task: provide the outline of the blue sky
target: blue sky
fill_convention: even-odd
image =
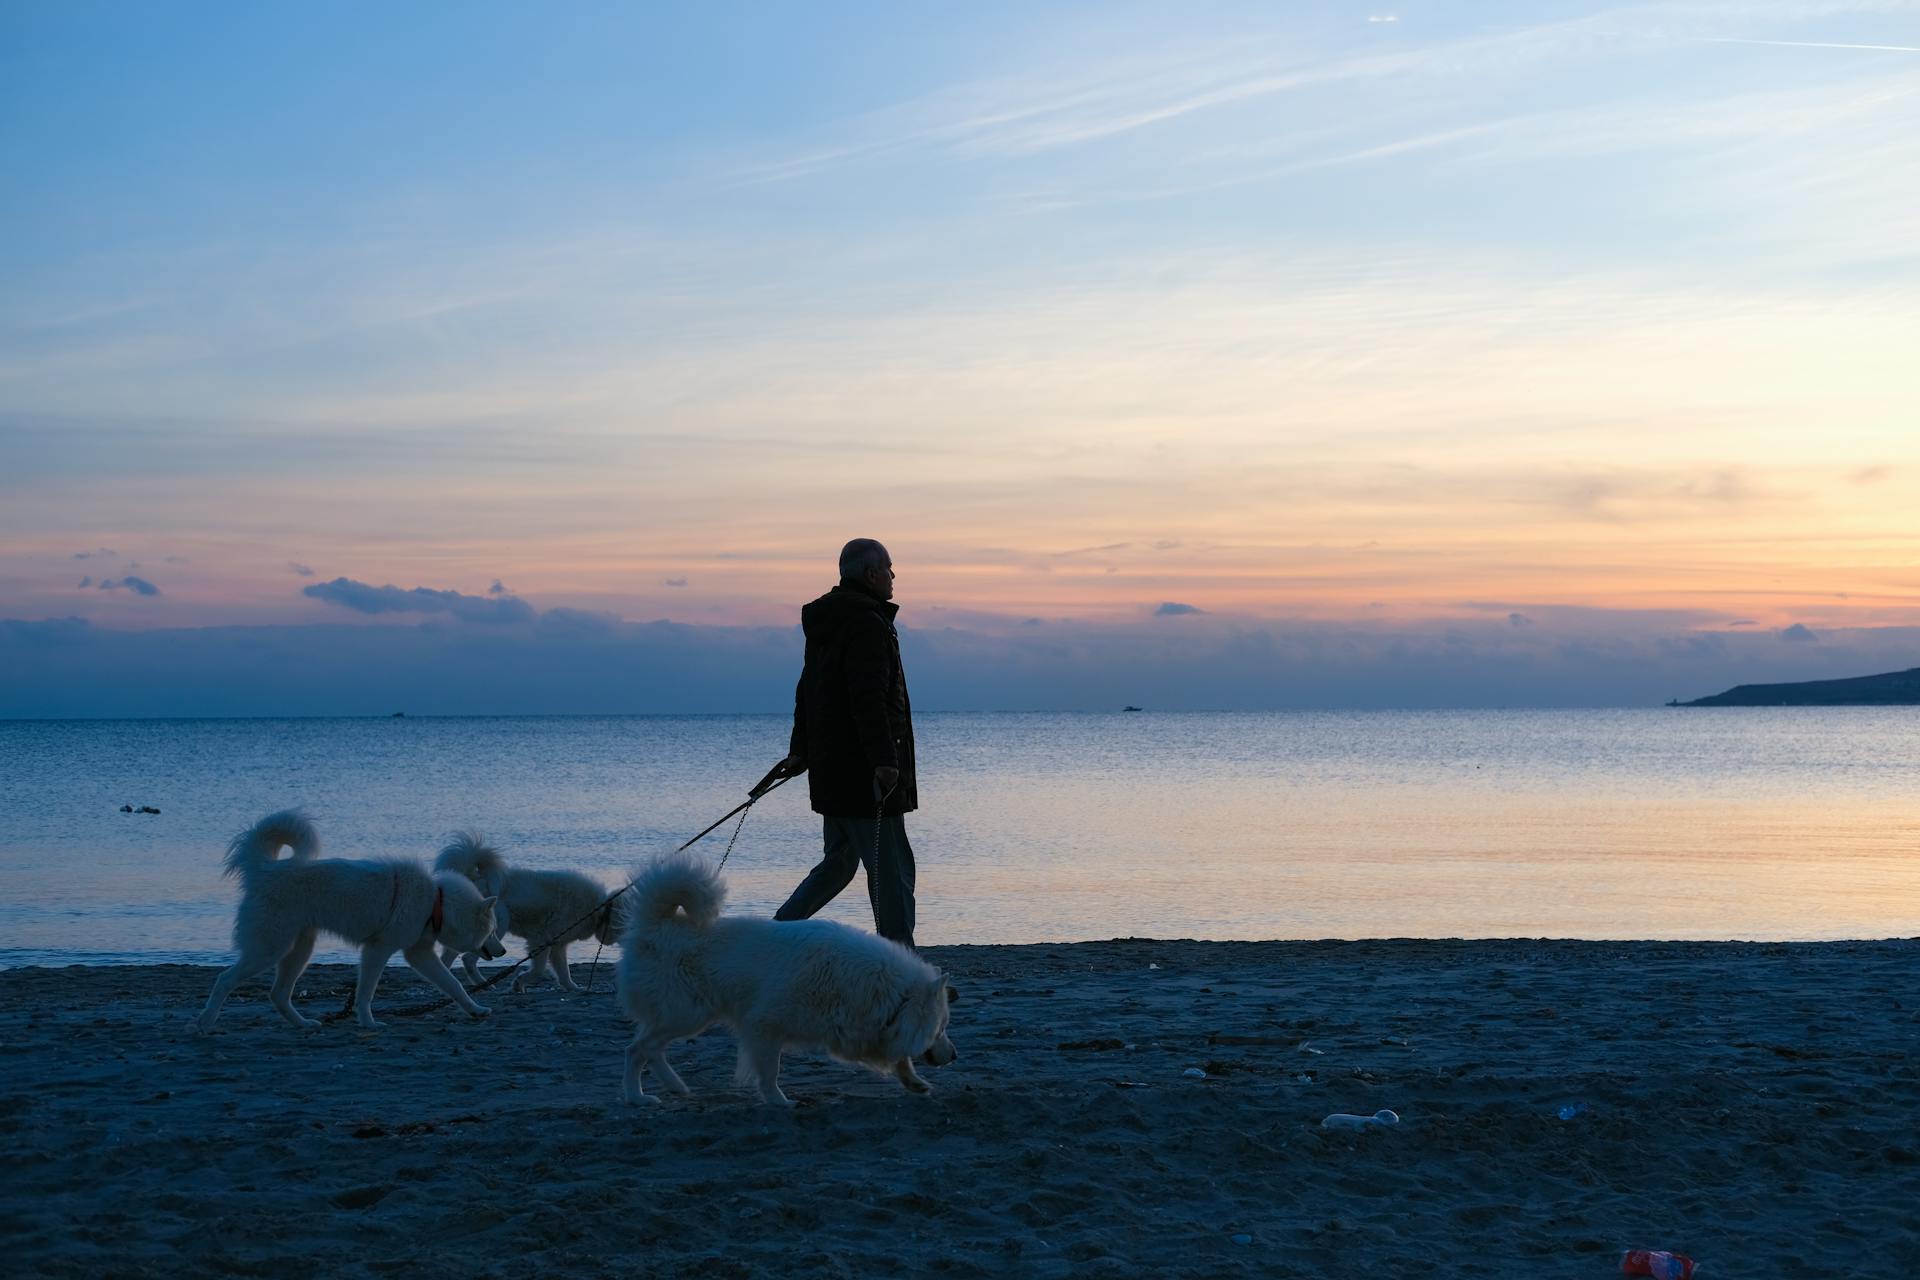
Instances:
[[[1720,688],[1719,669],[1658,663],[1732,644],[1725,674],[1784,679],[1899,654],[1920,616],[1920,367],[1920,8],[1891,2],[1652,5],[762,6],[7,6],[0,23],[0,533],[0,619],[153,634],[217,672],[232,628],[362,628],[367,655],[490,613],[355,609],[356,590],[524,601],[517,625],[592,615],[618,630],[663,621],[725,637],[783,633],[847,535],[882,536],[896,553],[909,625],[948,636],[955,704],[1015,705],[1069,685],[1093,706],[1154,680],[1172,701],[1218,702],[1185,667],[1246,635],[1358,644],[1386,672],[1396,645],[1483,653],[1450,700],[1508,702],[1512,649],[1571,655],[1527,700],[1618,701]],[[1062,663],[1085,682],[993,683],[1039,624],[1085,637]],[[1286,644],[1245,671],[1250,705],[1285,704],[1327,687]],[[111,710],[78,673],[44,669],[31,705]],[[1630,643],[1649,686],[1583,673],[1580,654]],[[618,710],[682,695],[736,709],[731,691],[668,682]]]

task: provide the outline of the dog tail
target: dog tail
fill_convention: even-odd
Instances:
[[[301,810],[291,809],[270,814],[232,839],[225,857],[224,874],[247,880],[276,861],[279,850],[284,846],[292,849],[291,862],[311,860],[319,851],[319,840],[312,823]]]
[[[636,876],[629,893],[626,929],[629,936],[651,930],[663,924],[685,922],[696,928],[704,928],[719,917],[726,895],[726,885],[706,860],[687,854],[673,854],[656,859]]]
[[[434,869],[438,871],[454,871],[483,887],[497,886],[506,862],[499,852],[487,843],[480,833],[471,829],[453,832],[435,860]]]

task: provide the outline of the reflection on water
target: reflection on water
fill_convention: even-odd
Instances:
[[[1065,940],[1132,935],[1213,938],[1512,936],[1802,939],[1920,935],[1920,715],[1901,709],[1655,709],[1627,711],[926,716],[920,720],[923,810],[910,820],[921,871],[921,939],[927,943]],[[431,855],[448,829],[475,824],[526,865],[581,867],[613,885],[641,857],[671,847],[730,807],[785,748],[780,717],[0,722],[0,964],[85,959],[217,959],[224,955],[235,890],[217,874],[225,839],[270,809],[303,803],[336,856]],[[819,829],[797,784],[756,807],[729,868],[735,910],[770,912],[814,860]],[[857,882],[829,914],[868,925]],[[122,803],[157,805],[160,817],[120,814]]]

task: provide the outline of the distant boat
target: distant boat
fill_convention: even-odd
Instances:
[[[391,718],[405,718],[406,713],[402,711],[397,711],[393,713]]]
[[[1123,712],[1131,713],[1134,712],[1141,712],[1143,708],[1133,705],[1127,705],[1122,708]]]

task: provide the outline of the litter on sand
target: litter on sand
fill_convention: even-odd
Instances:
[[[1400,1119],[1396,1113],[1390,1110],[1383,1109],[1370,1116],[1365,1116],[1346,1113],[1334,1113],[1324,1118],[1321,1124],[1322,1130],[1344,1130],[1355,1131],[1397,1125]]]
[[[1633,1249],[1623,1254],[1620,1271],[1623,1275],[1649,1277],[1653,1280],[1692,1280],[1697,1266],[1694,1260],[1684,1255],[1661,1250]]]

